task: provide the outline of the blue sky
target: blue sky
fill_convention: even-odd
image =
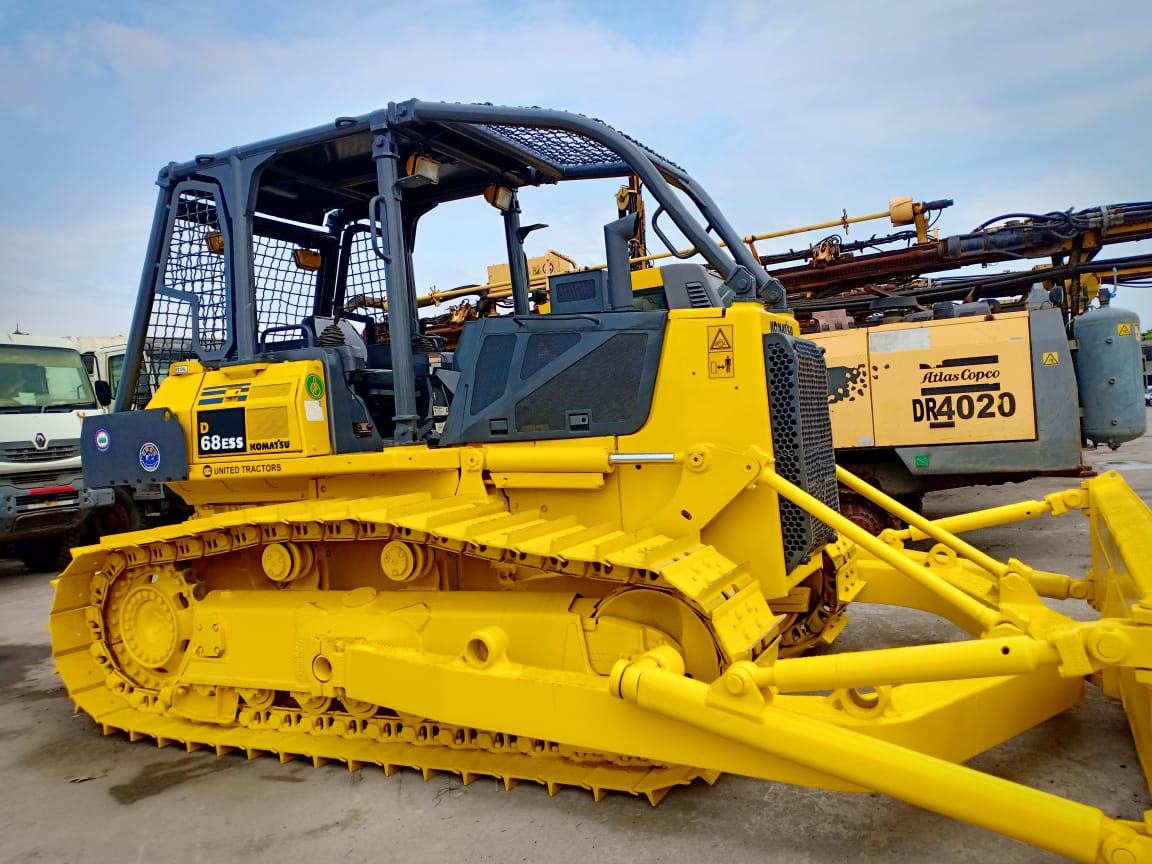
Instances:
[[[956,199],[939,223],[945,233],[959,233],[1001,212],[1055,210],[1152,199],[1149,38],[1152,34],[1152,4],[1130,0],[1093,6],[1060,0],[1040,4],[979,0],[931,3],[661,2],[442,2],[418,5],[350,0],[336,4],[281,2],[5,1],[0,8],[0,325],[46,335],[107,335],[127,332],[155,197],[155,174],[165,163],[357,114],[408,97],[548,106],[590,113],[630,133],[700,178],[740,233],[750,234],[883,209],[894,195]],[[615,214],[609,187],[566,198],[525,199],[527,219],[552,226],[531,236],[530,255],[554,247],[589,265],[601,261],[600,226]],[[451,244],[451,254],[416,259],[419,284],[444,288],[485,279],[485,265],[501,256],[498,227],[473,232],[466,210],[430,219],[428,238]],[[1152,326],[1152,290],[1122,289],[1116,303],[1139,311],[1145,327]],[[853,230],[849,239],[885,230],[876,223]],[[763,254],[804,241],[758,247]]]

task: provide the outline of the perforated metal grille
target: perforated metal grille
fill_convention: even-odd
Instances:
[[[282,383],[262,385],[256,385],[252,387],[249,394],[249,398],[253,400],[267,400],[281,398],[288,396],[292,393],[293,385],[287,381]]]
[[[807,491],[823,503],[838,510],[838,484],[835,474],[835,458],[828,400],[827,368],[820,347],[806,340],[796,340],[794,344],[797,357],[802,437],[807,479]],[[836,532],[820,521],[818,526],[825,532],[816,539],[821,545],[834,540]]]
[[[298,245],[267,236],[253,236],[253,257],[257,322],[257,330],[267,346],[272,347],[279,341],[302,338],[300,331],[284,331],[263,336],[268,328],[299,325],[304,318],[314,314],[314,299],[316,287],[316,272],[302,269],[297,266],[293,257]]]
[[[258,441],[277,438],[286,438],[290,435],[287,408],[280,406],[270,407],[249,409],[246,413],[245,419],[247,433],[249,440]]]
[[[152,390],[159,385],[171,362],[191,358],[194,354],[193,314],[200,346],[208,351],[223,349],[230,341],[224,255],[209,248],[210,236],[219,231],[216,202],[211,192],[199,189],[183,189],[175,200],[176,211],[162,284],[155,295],[150,318],[146,348],[151,361],[142,373],[150,378],[148,384]]]
[[[835,510],[839,507],[830,421],[827,404],[827,372],[820,349],[812,343],[783,334],[771,334],[764,337],[764,350],[767,373],[774,454],[778,473]],[[801,563],[817,549],[836,539],[831,528],[791,502],[780,499],[780,515],[787,568],[791,569]]]
[[[567,430],[567,410],[588,411],[591,424],[621,422],[632,418],[636,412],[647,337],[641,333],[622,333],[615,336],[518,402],[516,406],[516,428],[520,430],[549,431]]]

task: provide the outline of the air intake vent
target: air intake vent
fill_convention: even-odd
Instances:
[[[710,307],[712,304],[705,286],[701,283],[697,282],[690,282],[685,285],[690,304],[693,308],[706,307]]]

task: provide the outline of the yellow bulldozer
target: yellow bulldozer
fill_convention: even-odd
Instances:
[[[655,804],[672,788],[729,772],[836,790],[881,792],[1082,861],[1152,861],[1147,827],[958,764],[1078,703],[1088,680],[1124,701],[1141,755],[1149,765],[1152,574],[1146,549],[1152,513],[1113,472],[1042,500],[932,523],[835,466],[822,353],[781,313],[784,296],[699,184],[674,164],[600,121],[558,111],[413,101],[164,168],[115,412],[86,418],[82,446],[86,478],[102,484],[163,483],[196,510],[183,524],[112,536],[79,550],[58,580],[50,622],[54,659],[73,700],[105,730],[160,744],[367,764],[545,784],[645,795]],[[669,246],[666,218],[712,268],[686,261],[659,268],[661,290],[707,300],[672,309],[634,309],[629,263],[637,216],[613,217],[604,230],[607,267],[553,281],[550,315],[531,314],[519,189],[636,174],[656,204],[649,228]],[[419,219],[435,207],[482,196],[502,220],[515,314],[466,322],[453,352],[418,318],[412,256]],[[989,558],[954,532],[1072,510],[1092,521],[1093,569],[1079,579]],[[972,638],[954,643],[834,653],[849,602],[893,604],[926,610],[959,625]],[[838,513],[841,483],[910,525],[875,537]],[[1045,607],[1051,597],[1083,599],[1100,613],[1078,621]],[[146,408],[132,410],[131,396],[162,360],[167,371]]]

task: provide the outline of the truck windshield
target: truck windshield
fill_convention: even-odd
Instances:
[[[0,345],[0,413],[25,413],[58,412],[97,408],[96,399],[80,354],[76,350],[36,346]]]

